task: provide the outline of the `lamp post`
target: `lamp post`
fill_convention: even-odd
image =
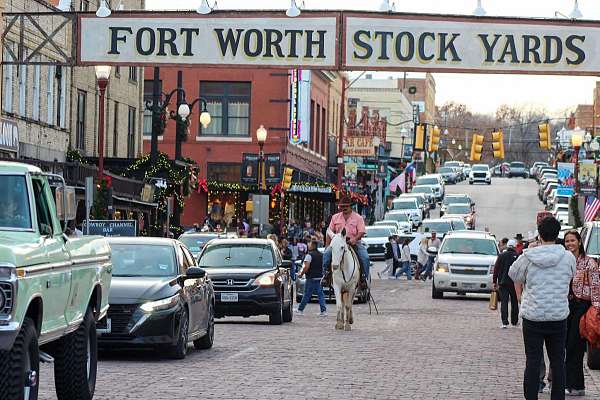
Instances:
[[[574,154],[573,159],[575,164],[574,167],[575,192],[576,196],[579,192],[579,183],[578,179],[579,167],[579,152],[583,142],[583,136],[579,133],[573,133],[571,137],[571,141],[574,149]]]
[[[102,181],[104,172],[104,151],[105,123],[104,118],[105,120],[105,93],[111,71],[111,66],[95,66],[95,70],[99,91],[99,102],[98,125],[98,146],[99,164],[98,179]]]
[[[400,132],[401,134],[401,160],[404,161],[404,153],[405,155],[404,147],[405,141],[408,136],[408,130],[404,127],[403,127]]]
[[[266,141],[268,134],[267,130],[265,129],[263,125],[260,125],[256,132],[257,141],[259,145],[259,160],[258,177],[259,193],[263,195],[263,187],[264,181],[263,183],[264,161],[264,145]]]

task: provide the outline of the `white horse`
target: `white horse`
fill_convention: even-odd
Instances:
[[[355,293],[358,285],[360,274],[360,264],[355,254],[346,241],[346,231],[344,228],[341,233],[333,236],[330,245],[332,252],[333,287],[335,292],[337,311],[336,329],[350,331],[353,323],[353,314],[352,309]]]

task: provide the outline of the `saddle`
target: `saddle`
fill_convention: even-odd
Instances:
[[[359,286],[362,288],[366,283],[364,277],[363,268],[360,262],[357,254],[353,246],[349,245],[349,251],[351,256],[359,267]],[[332,287],[333,280],[332,277],[332,267],[331,263],[328,267],[327,274],[322,278],[321,283],[322,287]]]

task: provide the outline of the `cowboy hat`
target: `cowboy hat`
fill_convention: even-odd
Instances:
[[[520,233],[516,234],[516,235],[514,239],[519,240],[523,240],[524,237],[523,236],[521,233]]]
[[[352,200],[350,196],[346,195],[342,195],[339,200],[337,204],[341,206],[346,205],[352,205]]]

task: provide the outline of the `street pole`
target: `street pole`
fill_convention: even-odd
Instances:
[[[264,160],[264,145],[265,144],[260,141],[259,142],[259,161],[258,176],[259,194],[264,194],[263,187],[263,182]]]
[[[98,143],[99,165],[98,178],[100,181],[103,179],[104,171],[104,151],[105,129],[105,109],[104,111],[105,103],[105,93],[108,82],[108,79],[98,79],[99,95],[99,103],[98,126],[98,136],[99,134]]]
[[[338,190],[342,191],[344,172],[344,160],[343,162],[344,154],[343,147],[344,141],[345,119],[346,85],[346,79],[344,76],[342,79],[342,90],[341,94],[342,100],[340,104],[341,109],[340,112],[339,128],[338,137],[338,148],[337,155],[338,169],[337,180]]]
[[[182,138],[184,137],[186,126],[183,119],[179,114],[179,107],[184,101],[183,78],[183,72],[179,69],[177,76],[177,105],[175,110],[176,126],[175,151],[175,161],[182,159]],[[175,200],[173,218],[173,225],[180,226],[181,209],[178,201]],[[177,191],[177,195],[181,195],[181,185],[177,185],[175,189]]]
[[[152,125],[151,148],[151,160],[153,163],[157,160],[158,154],[158,138],[159,134],[158,129],[159,128],[161,115],[159,113],[159,105],[161,92],[160,83],[160,67],[154,67],[152,103]]]
[[[580,191],[580,187],[578,178],[579,170],[579,156],[580,146],[574,146],[574,164],[575,162],[574,169],[575,190],[575,194],[577,197]]]

